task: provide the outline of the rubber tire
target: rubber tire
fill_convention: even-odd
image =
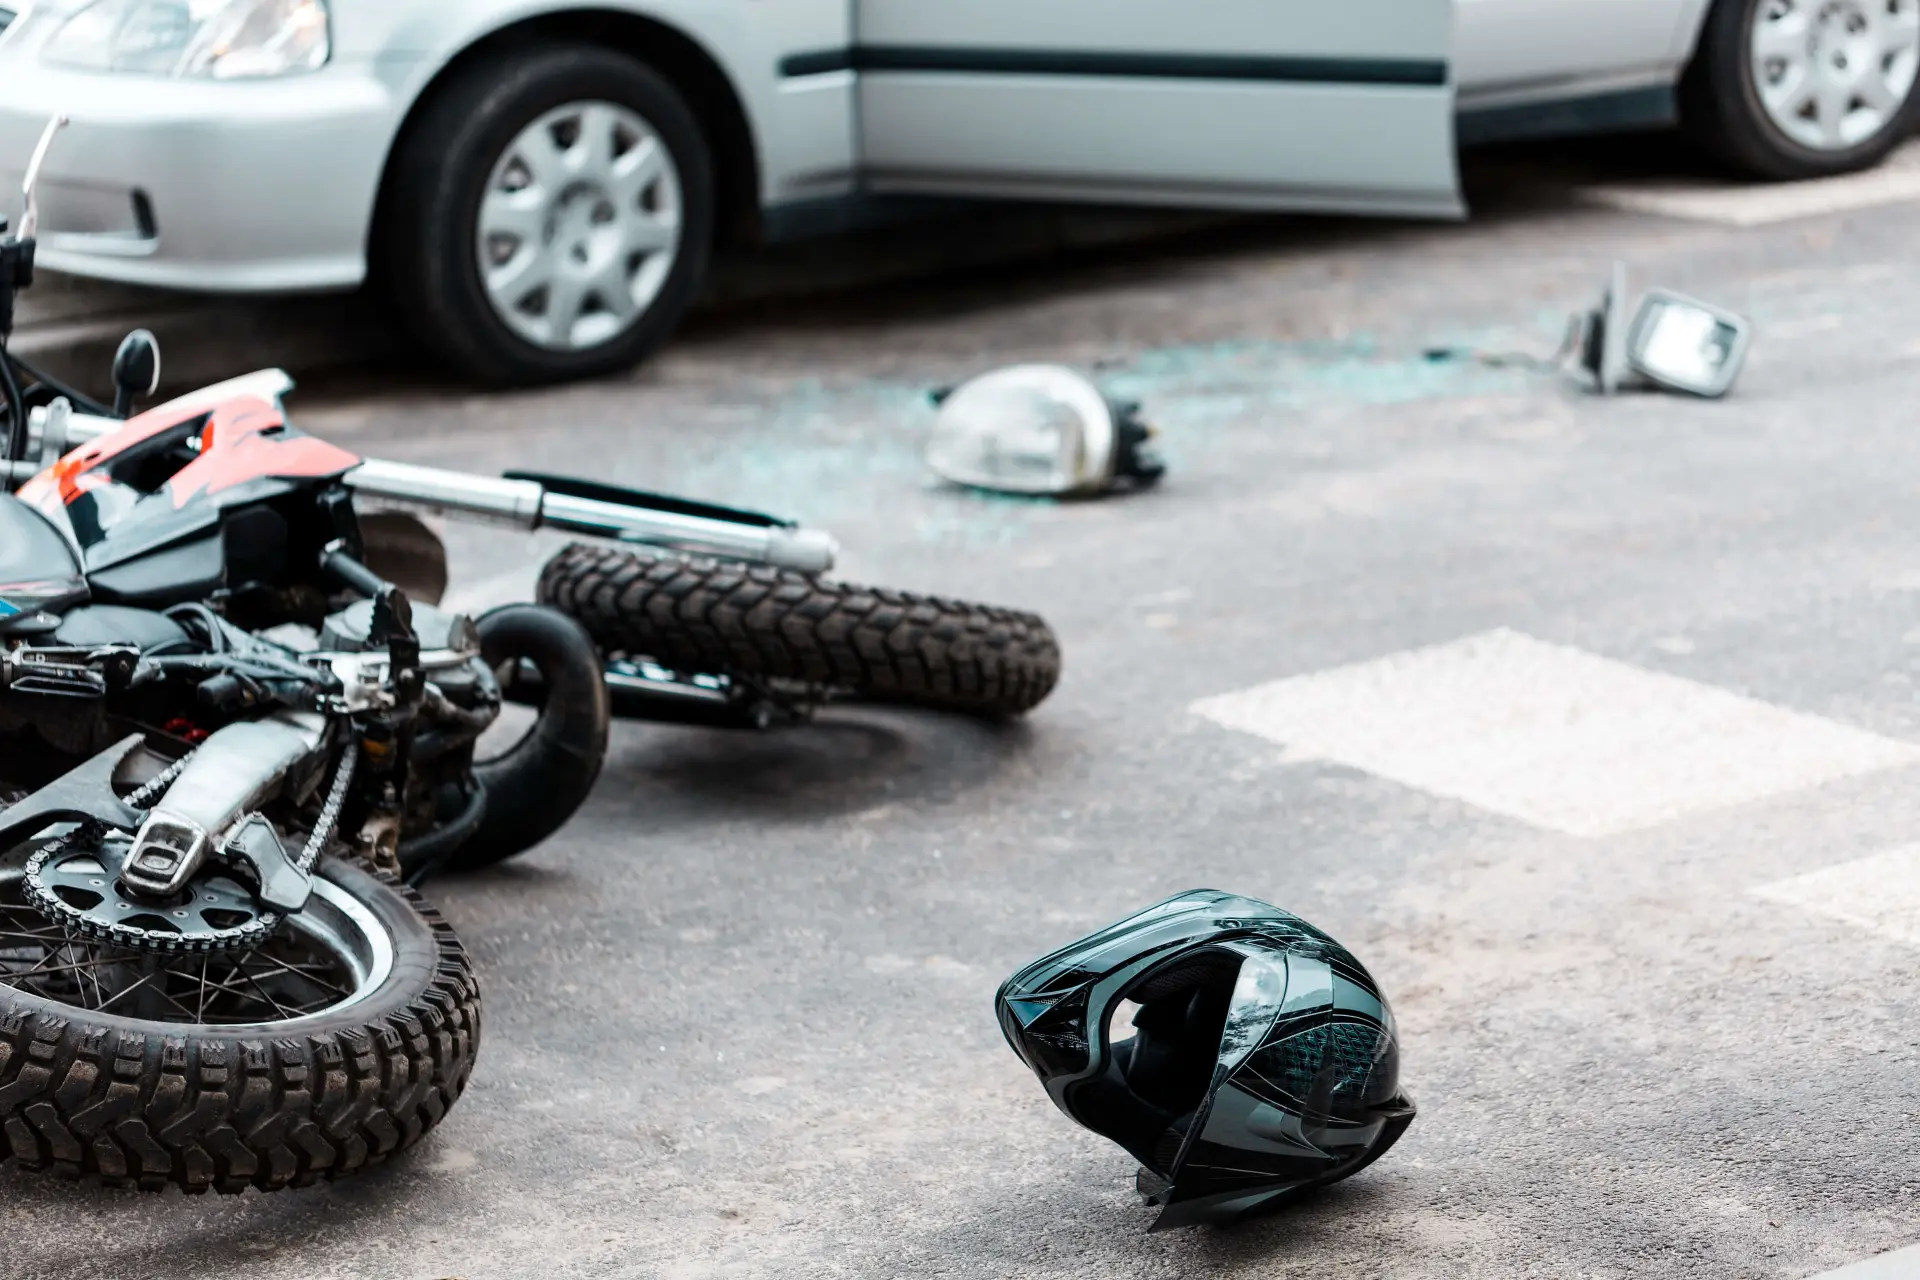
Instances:
[[[474,774],[486,791],[487,814],[477,834],[449,856],[444,866],[449,871],[470,871],[493,864],[531,848],[562,827],[588,798],[602,768],[609,744],[612,714],[596,646],[576,621],[554,610],[529,603],[497,607],[478,619],[483,659],[496,670],[511,659],[526,658],[539,670],[547,691],[538,721],[528,734],[497,760],[475,764]]]
[[[545,565],[539,582],[538,599],[578,618],[603,650],[644,656],[681,671],[788,678],[826,684],[875,700],[992,716],[1023,714],[1045,699],[1059,680],[1061,659],[1057,641],[1045,621],[1031,613],[895,591],[852,586],[766,566],[666,555],[647,557],[616,548],[574,543]]]
[[[651,67],[625,55],[589,45],[547,45],[488,58],[458,72],[451,82],[438,89],[405,133],[390,164],[377,259],[384,284],[409,330],[436,356],[469,379],[490,385],[534,385],[625,370],[638,363],[672,332],[697,292],[711,253],[716,205],[711,148],[683,97]],[[525,125],[547,110],[586,97],[628,105],[654,126],[679,171],[684,206],[680,257],[651,306],[620,336],[598,347],[572,352],[552,352],[525,341],[496,316],[484,293],[476,258],[475,222],[479,200],[499,154]]]
[[[1764,0],[1716,0],[1705,21],[1693,58],[1679,85],[1682,127],[1695,143],[1737,172],[1757,179],[1785,181],[1824,177],[1872,168],[1911,135],[1920,120],[1920,79],[1886,129],[1845,151],[1813,151],[1791,140],[1769,121],[1755,89],[1748,51],[1748,34]]]
[[[448,925],[412,891],[344,861],[326,860],[319,872],[365,905],[387,927],[395,945],[394,968],[383,988],[350,1008],[255,1029],[173,1026],[84,1011],[0,984],[0,1159],[60,1176],[153,1191],[176,1185],[189,1192],[271,1190],[347,1177],[409,1148],[442,1119],[467,1084],[481,1037],[480,995],[466,955]]]

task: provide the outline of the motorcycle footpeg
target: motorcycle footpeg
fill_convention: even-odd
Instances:
[[[312,877],[291,859],[273,826],[264,815],[256,812],[248,816],[222,844],[220,852],[225,859],[249,869],[258,887],[257,896],[262,905],[285,914],[295,914],[303,909],[312,893]]]
[[[141,826],[124,861],[120,879],[129,890],[147,897],[168,898],[178,894],[203,863],[208,852],[209,836],[204,827],[190,820],[159,811],[149,816]]]

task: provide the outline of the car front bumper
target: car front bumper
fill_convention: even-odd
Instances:
[[[20,178],[38,136],[55,111],[71,117],[46,158],[41,180],[38,264],[50,270],[143,285],[223,292],[254,292],[350,288],[365,278],[368,233],[382,169],[405,108],[396,88],[410,69],[389,63],[331,64],[317,72],[271,80],[212,82],[64,70],[39,64],[38,49],[56,24],[26,15],[0,38],[0,209],[17,216]]]

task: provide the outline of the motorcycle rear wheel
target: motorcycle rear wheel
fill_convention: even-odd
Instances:
[[[798,680],[846,691],[870,700],[992,716],[1021,715],[1045,699],[1058,681],[1062,656],[1049,624],[1033,613],[911,593],[849,585],[772,567],[666,554],[650,556],[604,546],[574,543],[546,564],[539,582],[539,600],[577,618],[603,651],[645,656],[679,671]]]
[[[317,868],[314,899],[266,944],[252,952],[187,958],[114,948],[69,937],[26,902],[19,866],[0,871],[0,1160],[70,1178],[157,1191],[175,1184],[188,1192],[272,1190],[350,1175],[408,1148],[439,1122],[466,1086],[481,1032],[479,992],[463,949],[447,925],[411,891],[344,861],[326,860]]]

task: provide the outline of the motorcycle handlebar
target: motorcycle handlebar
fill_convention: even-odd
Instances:
[[[676,550],[765,563],[806,573],[820,573],[832,568],[838,547],[824,531],[788,527],[751,525],[554,492],[535,481],[487,477],[369,458],[343,478],[356,493],[421,512],[494,522],[529,531],[544,528]]]
[[[528,531],[543,528],[684,552],[757,562],[815,575],[832,569],[838,550],[837,542],[824,531],[781,525],[760,525],[650,508],[641,501],[619,502],[555,492],[536,481],[490,477],[369,457],[342,478],[358,495],[417,512],[503,525]],[[34,423],[41,446],[33,456],[60,455],[121,425],[117,419],[67,411],[35,413]],[[11,463],[13,485],[24,481],[41,468],[40,462]]]

